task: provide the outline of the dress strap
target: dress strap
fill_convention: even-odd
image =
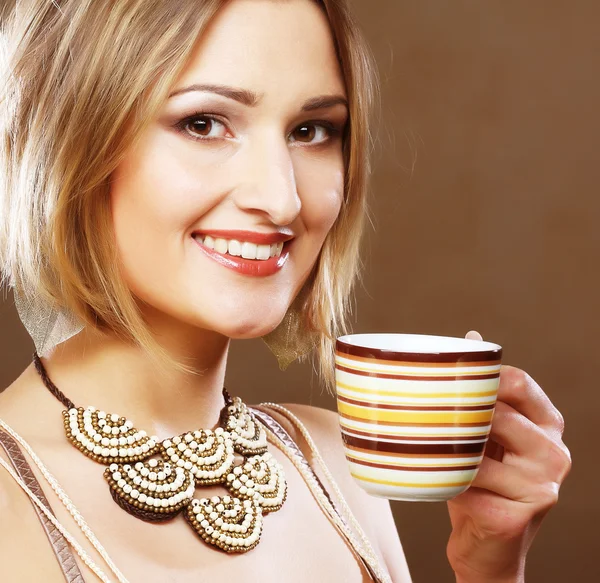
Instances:
[[[35,503],[33,505],[51,545],[65,577],[67,583],[85,583],[82,575],[67,541],[61,533]],[[0,443],[19,476],[29,488],[50,512],[55,515],[40,485],[20,448],[15,440],[5,430],[0,429]]]
[[[349,528],[346,521],[334,503],[331,496],[313,469],[302,451],[286,430],[266,409],[270,409],[267,404],[261,403],[258,407],[250,407],[252,412],[265,426],[269,428],[276,438],[280,440],[287,451],[291,451],[298,461],[302,469],[301,473],[305,479],[305,473],[311,478],[313,483],[326,498],[329,501],[331,510],[327,513],[334,512],[337,520],[343,524],[345,528],[342,529],[337,525],[338,530],[348,542],[352,550],[375,583],[392,583],[386,574],[381,575],[376,572],[381,569],[374,569],[370,561],[365,558],[364,553],[360,546],[353,537],[348,536],[348,532]],[[278,408],[276,412],[286,417]],[[290,419],[290,422],[295,422]]]

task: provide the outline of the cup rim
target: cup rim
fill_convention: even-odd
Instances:
[[[443,362],[454,363],[490,361],[501,361],[503,349],[500,345],[492,342],[475,340],[457,337],[426,334],[394,333],[358,333],[348,334],[337,337],[335,347],[337,353],[368,358],[414,362]],[[368,336],[427,337],[443,339],[462,340],[469,342],[476,342],[482,345],[480,349],[470,349],[457,352],[442,352],[430,351],[426,352],[406,351],[400,351],[354,344],[347,340],[352,337],[358,338]]]

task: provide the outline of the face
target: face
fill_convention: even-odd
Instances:
[[[260,337],[276,327],[312,270],[327,235],[339,213],[343,196],[342,134],[348,119],[345,88],[326,17],[312,0],[232,0],[222,8],[198,42],[186,67],[157,118],[111,177],[111,205],[117,244],[127,283],[147,313],[198,328],[209,329],[232,338]],[[289,239],[278,258],[262,261],[263,254],[280,251],[261,236],[274,234]],[[219,231],[245,231],[251,233],[215,233]],[[204,87],[186,91],[192,84]]]

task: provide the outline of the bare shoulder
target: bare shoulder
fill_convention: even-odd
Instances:
[[[32,502],[1,463],[0,465],[0,530],[0,581],[12,581],[16,582],[37,581],[43,576],[43,580],[48,582],[64,580],[60,568],[33,507]],[[9,467],[13,468],[4,449],[0,447],[0,457]],[[35,556],[35,560],[30,559]]]
[[[389,500],[372,496],[360,488],[350,473],[345,456],[337,412],[319,407],[294,403],[283,403],[282,405],[297,417],[306,428],[316,447],[356,518],[360,523],[376,551],[384,561],[395,583],[405,583],[411,580],[406,560],[391,509]],[[321,477],[323,473],[311,450],[306,446],[306,442],[295,425],[280,416],[278,419],[293,438],[301,447],[311,466]],[[329,490],[328,482],[323,482]]]
[[[65,580],[61,570],[35,510],[30,499],[6,468],[15,469],[4,448],[0,445],[0,517],[0,581],[22,582],[43,580],[48,582]],[[0,418],[11,424],[7,403],[7,394],[0,402]]]

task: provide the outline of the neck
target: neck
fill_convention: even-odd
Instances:
[[[189,365],[201,371],[198,375],[178,371],[160,372],[140,348],[86,327],[82,332],[56,347],[48,357],[41,360],[51,381],[78,407],[94,406],[109,413],[116,413],[130,419],[136,427],[162,439],[195,429],[214,429],[218,424],[220,412],[224,405],[223,387],[230,339],[214,332],[198,329],[178,334],[161,334],[161,340],[168,337],[170,342],[162,344],[168,352]]]

